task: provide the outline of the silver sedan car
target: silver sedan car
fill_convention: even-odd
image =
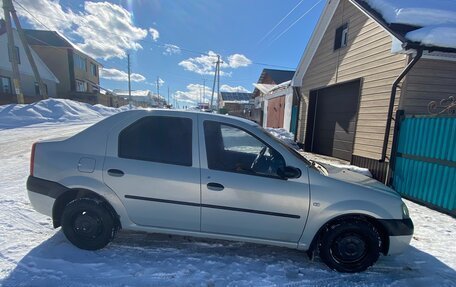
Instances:
[[[306,251],[309,256],[318,255],[330,268],[343,272],[360,272],[374,264],[381,254],[389,255],[401,252],[409,245],[413,232],[413,225],[405,205],[398,194],[375,180],[347,170],[331,174],[321,165],[309,161],[254,123],[243,119],[206,113],[165,110],[138,110],[120,113],[104,120],[69,138],[38,142],[33,145],[29,177],[27,183],[29,199],[36,210],[51,217],[55,228],[61,226],[67,239],[79,248],[90,250],[101,249],[112,240],[119,229],[233,240],[288,247]]]

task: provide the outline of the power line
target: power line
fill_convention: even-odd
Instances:
[[[278,23],[265,35],[261,38],[257,44],[259,44],[265,39],[288,17],[297,7],[301,5],[304,0],[300,0],[298,4],[291,9]]]
[[[287,28],[275,38],[274,39],[269,45],[270,45],[277,40],[288,31],[298,22],[305,16],[313,10],[322,0],[318,0],[316,3],[295,21]]]

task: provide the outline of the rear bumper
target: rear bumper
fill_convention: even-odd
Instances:
[[[389,246],[388,250],[387,255],[391,255],[401,253],[408,247],[412,238],[414,230],[414,226],[412,221],[409,217],[408,219],[404,219],[396,220],[397,219],[379,220],[379,221],[383,226],[387,232],[389,236]]]
[[[29,176],[27,182],[28,196],[31,204],[35,210],[41,213],[52,217],[52,211],[56,198],[69,189],[64,186],[55,182],[50,181],[39,178],[33,176]]]

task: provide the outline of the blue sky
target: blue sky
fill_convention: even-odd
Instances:
[[[131,65],[135,80],[132,84],[132,89],[149,89],[155,92],[157,75],[161,80],[161,94],[167,97],[166,93],[168,86],[181,105],[192,105],[202,90],[203,79],[206,79],[206,99],[209,95],[213,80],[213,76],[211,63],[216,60],[214,56],[203,55],[199,52],[221,54],[223,61],[221,84],[224,90],[253,90],[252,83],[256,82],[263,68],[294,69],[297,65],[323,8],[325,0],[277,0],[273,1],[259,0],[170,0],[166,1],[152,0],[126,0],[109,2],[57,0],[14,0],[28,10],[26,11],[16,4],[17,9],[25,26],[40,29],[50,29],[57,30],[83,50],[97,59],[105,68],[100,86],[110,89],[127,89],[125,74],[127,67],[126,52],[131,53]],[[287,18],[283,18],[291,11]],[[279,26],[273,29],[282,20]]]

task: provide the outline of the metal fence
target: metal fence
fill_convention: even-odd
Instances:
[[[399,132],[392,184],[394,189],[405,197],[451,214],[456,216],[456,117],[452,116],[441,116],[435,117],[423,116],[421,117],[405,117],[400,121]]]

